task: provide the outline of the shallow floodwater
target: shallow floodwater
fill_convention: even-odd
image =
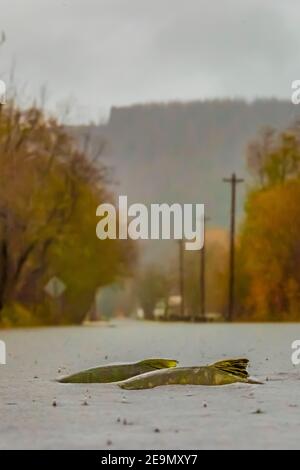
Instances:
[[[7,343],[7,365],[0,367],[0,449],[20,449],[24,448],[43,449],[149,449],[266,448],[300,448],[300,366],[296,367],[291,364],[291,343],[300,337],[300,324],[242,324],[234,325],[133,322],[124,320],[96,326],[0,331],[0,338]],[[224,387],[170,386],[142,391],[125,391],[112,384],[96,384],[92,385],[60,384],[54,381],[57,376],[102,364],[124,361],[134,361],[149,357],[177,358],[181,365],[196,365],[209,363],[227,357],[247,356],[251,362],[250,374],[264,381],[264,386],[236,384]]]

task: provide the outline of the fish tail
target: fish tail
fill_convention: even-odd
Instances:
[[[236,376],[241,379],[245,380],[249,378],[249,375],[247,369],[249,362],[249,360],[245,358],[239,358],[237,359],[231,359],[219,361],[210,365],[209,367],[214,367],[214,368],[222,371]]]

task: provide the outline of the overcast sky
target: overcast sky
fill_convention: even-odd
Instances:
[[[8,80],[8,72],[15,68],[14,80],[23,99],[39,98],[42,85],[47,87],[47,106],[53,110],[61,110],[64,103],[69,102],[73,109],[70,119],[85,122],[97,120],[108,112],[110,107],[139,102],[200,99],[214,97],[244,97],[248,99],[264,96],[290,97],[291,80],[300,78],[300,0],[20,0],[0,0],[0,29],[5,31],[7,39],[0,51],[0,78]]]

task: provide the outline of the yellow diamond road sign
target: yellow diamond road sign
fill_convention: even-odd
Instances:
[[[63,293],[65,291],[66,287],[63,281],[57,277],[53,276],[46,285],[44,289],[48,295],[49,295],[54,298],[56,298],[60,297]]]

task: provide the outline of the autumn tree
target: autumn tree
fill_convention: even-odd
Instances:
[[[241,230],[238,251],[237,268],[239,272],[238,281],[239,303],[242,307],[240,311],[241,316],[248,317],[258,320],[300,319],[300,277],[299,273],[300,253],[299,243],[300,223],[300,154],[299,127],[295,127],[281,133],[269,133],[267,142],[266,135],[249,148],[249,158],[250,168],[255,178],[255,184],[249,189],[245,209],[246,215]]]
[[[205,257],[206,261],[205,266],[205,304],[206,312],[213,312],[224,313],[226,308],[227,300],[227,295],[228,255],[228,237],[225,230],[213,228],[206,230],[205,245]],[[189,314],[192,318],[200,314],[200,258],[203,254],[199,251],[185,251],[185,290],[186,306]]]
[[[0,319],[4,307],[17,300],[25,299],[30,303],[43,303],[43,288],[48,278],[57,274],[62,276],[68,288],[66,308],[61,319],[55,318],[56,322],[79,321],[83,319],[96,287],[114,281],[117,277],[126,275],[134,262],[135,256],[131,246],[126,246],[115,240],[98,241],[95,234],[96,220],[95,214],[97,205],[103,201],[112,200],[112,196],[107,188],[106,169],[100,162],[90,158],[75,144],[62,125],[35,107],[22,111],[12,104],[1,108],[0,121]],[[54,322],[53,318],[49,317],[48,322]],[[42,315],[43,309],[39,309],[39,315]],[[132,256],[127,255],[128,250]]]

